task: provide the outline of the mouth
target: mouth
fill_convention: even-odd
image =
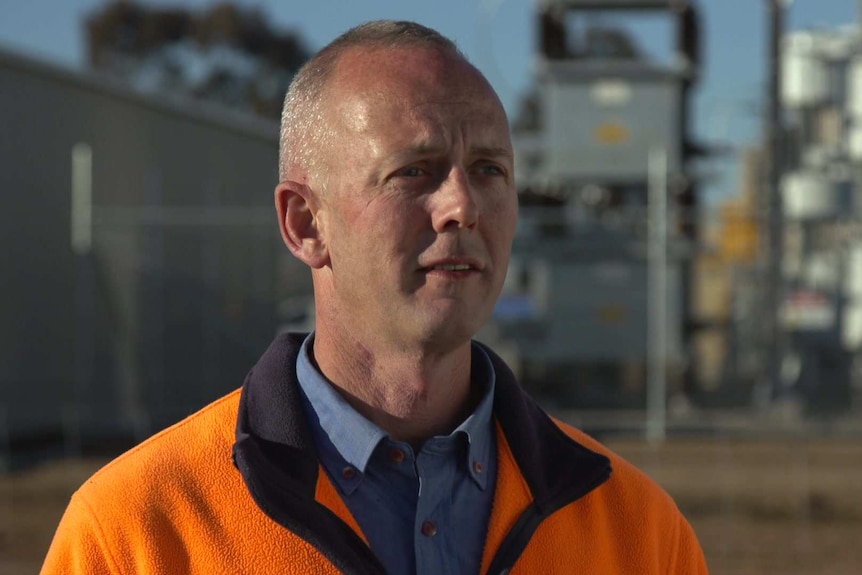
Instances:
[[[457,258],[448,258],[432,261],[429,265],[420,267],[420,271],[425,273],[434,272],[462,273],[469,272],[481,272],[484,266],[478,261],[469,258],[459,257]]]
[[[468,264],[438,264],[440,265],[429,266],[431,267],[422,268],[426,271],[467,271],[474,270],[477,269]]]

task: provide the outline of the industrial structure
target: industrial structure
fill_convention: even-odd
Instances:
[[[694,3],[671,0],[545,0],[539,4],[539,61],[535,87],[515,125],[516,168],[522,208],[507,291],[498,309],[495,336],[511,345],[526,384],[537,393],[563,403],[597,407],[644,407],[647,377],[670,382],[675,391],[694,392],[694,358],[687,346],[695,329],[692,298],[692,254],[698,240],[698,188],[690,164],[701,150],[691,139],[690,120],[691,92],[700,74],[698,15]],[[606,15],[657,13],[667,20],[675,38],[670,62],[658,63],[643,50],[624,27],[607,26]]]
[[[784,7],[779,0],[767,0],[770,50],[762,151],[747,156],[743,166],[744,196],[727,203],[706,237],[693,164],[709,150],[691,139],[691,92],[700,75],[699,20],[696,3],[684,0],[544,0],[539,3],[539,60],[535,86],[514,128],[522,212],[509,281],[492,336],[508,343],[525,383],[550,401],[582,407],[654,407],[675,395],[703,407],[769,405],[791,399],[810,414],[848,410],[862,385],[862,205],[859,194],[862,162],[862,34],[858,27],[784,33]],[[676,38],[670,61],[661,67],[643,51],[627,28],[610,26],[608,14],[661,14],[671,21]],[[710,286],[710,259],[724,267]],[[719,306],[703,302],[706,292],[724,301]],[[703,308],[722,308],[710,316]]]
[[[862,341],[862,211],[859,195],[862,160],[862,36],[856,26],[843,29],[800,31],[785,34],[782,43],[782,83],[780,97],[785,144],[779,161],[783,247],[781,262],[781,293],[779,323],[783,333],[781,353],[781,378],[775,395],[800,397],[810,411],[831,411],[844,409],[850,404],[852,388],[858,386]]]

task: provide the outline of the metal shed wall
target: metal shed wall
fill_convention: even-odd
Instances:
[[[276,124],[198,105],[141,96],[97,80],[0,52],[0,178],[3,187],[0,233],[0,433],[13,437],[57,432],[149,434],[238,385],[277,330],[276,306],[280,298],[310,293],[310,278],[306,268],[291,258],[280,242],[271,197],[277,178],[277,128]],[[81,143],[92,151],[93,249],[89,256],[75,255],[70,246],[71,149]]]

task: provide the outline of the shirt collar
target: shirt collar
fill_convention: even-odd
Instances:
[[[386,433],[353,409],[325,378],[311,359],[311,346],[313,342],[314,331],[305,338],[297,359],[297,374],[299,383],[317,417],[319,426],[345,461],[363,473],[374,450],[380,441],[386,437]]]
[[[316,414],[317,425],[313,425],[315,438],[328,439],[344,462],[356,468],[360,473],[364,473],[374,451],[380,442],[388,437],[384,431],[356,411],[333,387],[318,369],[311,358],[314,335],[313,331],[304,340],[296,361],[298,382],[313,413],[309,418],[313,422]],[[458,435],[465,435],[468,443],[466,467],[471,477],[483,491],[487,486],[494,441],[494,432],[492,424],[493,404],[496,377],[492,362],[485,351],[473,342],[471,349],[471,383],[483,386],[483,395],[474,411],[448,436],[439,439],[457,440]],[[342,477],[339,473],[335,478],[339,483]],[[349,481],[355,489],[356,480]]]
[[[482,348],[473,343],[472,347],[471,372],[471,378],[474,385],[483,385],[483,396],[474,411],[453,431],[452,436],[461,433],[466,434],[468,440],[467,459],[466,464],[469,474],[482,490],[486,489],[490,468],[490,459],[493,455],[494,439],[492,420],[494,391],[495,387],[495,373],[490,359]]]

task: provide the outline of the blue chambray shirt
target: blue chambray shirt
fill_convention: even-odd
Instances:
[[[323,465],[389,575],[478,575],[480,568],[496,479],[496,443],[492,415],[495,375],[488,355],[474,343],[472,349],[472,384],[484,386],[484,394],[475,411],[448,436],[436,436],[428,440],[416,454],[408,443],[391,440],[385,432],[354,410],[321,374],[311,358],[314,333],[305,339],[297,360],[298,381],[305,396],[304,406]]]

